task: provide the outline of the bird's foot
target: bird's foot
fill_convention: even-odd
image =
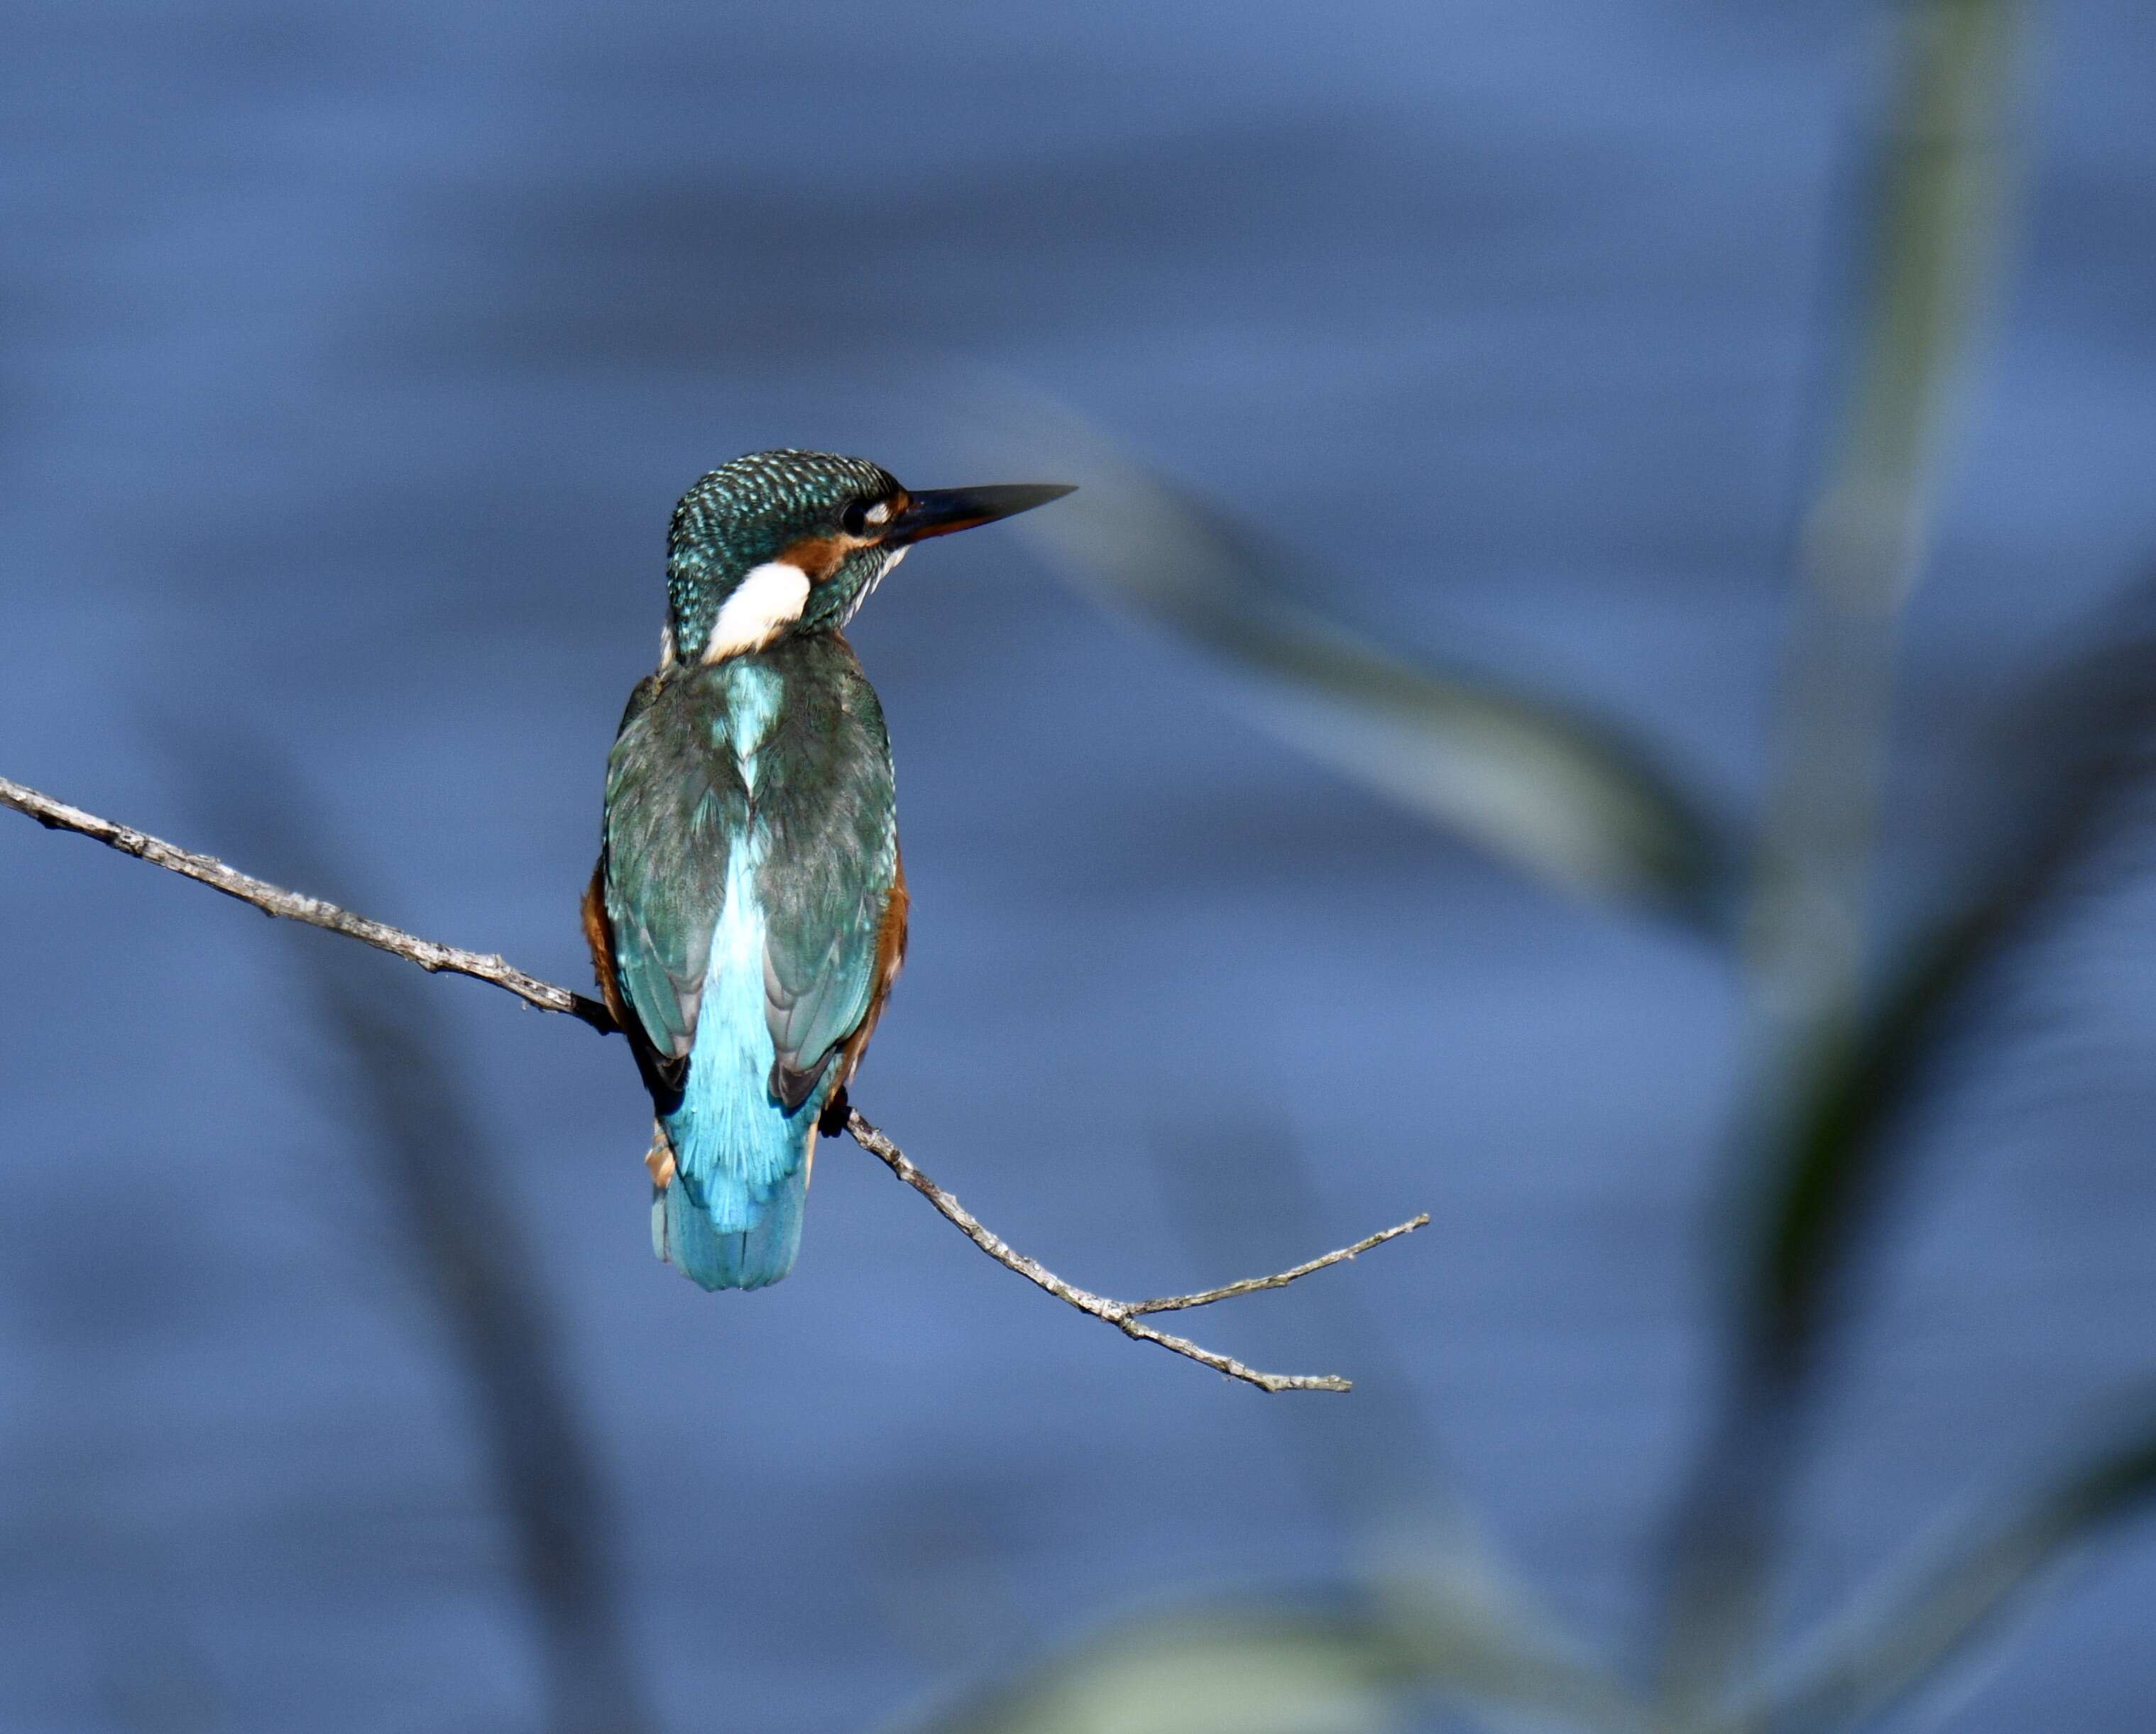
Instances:
[[[653,1141],[644,1161],[655,1188],[662,1192],[669,1188],[675,1177],[676,1167],[675,1155],[670,1141],[661,1126],[654,1123]]]
[[[841,1085],[834,1093],[822,1111],[818,1122],[818,1130],[823,1136],[834,1136],[846,1130],[850,1115],[850,1105],[846,1087]]]

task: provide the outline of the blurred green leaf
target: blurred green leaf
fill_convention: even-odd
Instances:
[[[2001,1521],[1973,1523],[1953,1545],[1930,1552],[1934,1563],[1897,1570],[1892,1581],[1912,1587],[1865,1598],[1816,1649],[1819,1657],[1758,1717],[1779,1731],[1844,1726],[1877,1716],[1922,1682],[2034,1587],[2044,1572],[2104,1527],[2156,1501],[2156,1418],[2150,1418],[2054,1484],[2034,1490]]]
[[[1255,1609],[1194,1615],[1113,1632],[1016,1686],[992,1692],[928,1726],[937,1734],[1360,1734],[1398,1726],[1407,1675],[1404,1660],[1382,1637],[1351,1621]]]
[[[1853,351],[1856,367],[1829,493],[1845,486],[1870,497],[1856,508],[1899,518],[1926,488],[1952,422],[1947,403],[1962,378],[1994,277],[1989,264],[2009,186],[1999,139],[2001,115],[2008,100],[2020,0],[1919,0],[1897,8],[1902,33],[1902,77],[1890,139],[1879,166],[1864,254],[1865,290]],[[1895,569],[1880,574],[1887,583],[1905,582],[1912,572]]]
[[[1928,559],[1942,463],[1957,420],[1952,413],[1996,278],[1997,239],[2012,185],[2001,135],[2012,83],[2015,0],[1915,0],[1891,10],[1895,84],[1889,118],[1868,156],[1871,170],[1845,222],[1851,273],[1836,404],[1822,474],[1804,519],[1775,772],[1770,781],[1748,938],[1769,1010],[1795,1029],[1845,1017],[1859,993],[1866,961],[1866,918],[1891,722],[1900,613]]]
[[[1761,1228],[1745,1329],[1754,1372],[1774,1383],[1798,1376],[1815,1353],[1833,1292],[1886,1182],[1897,1119],[1919,1089],[1980,977],[1997,966],[2035,929],[2091,857],[2118,810],[2151,780],[2151,739],[2156,723],[2156,580],[2149,581],[2084,636],[2012,713],[2006,733],[2024,760],[2022,812],[2002,816],[2005,844],[1957,907],[1909,942],[1882,992],[1863,1014],[1819,1037],[1761,1163]]]
[[[1506,1726],[1631,1732],[1646,1728],[1646,1716],[1614,1678],[1552,1648],[1482,1582],[1440,1571],[1433,1576],[1397,1578],[1322,1606],[1288,1599],[1195,1606],[1117,1626],[1015,1684],[988,1691],[923,1726],[923,1734],[1322,1734],[1390,1729],[1430,1698],[1480,1710]]]
[[[398,1242],[443,1331],[451,1367],[463,1379],[486,1468],[480,1483],[497,1506],[521,1592],[535,1624],[549,1734],[644,1734],[653,1725],[614,1578],[614,1516],[581,1393],[562,1370],[542,1259],[526,1241],[510,1165],[496,1145],[437,991],[412,971],[372,953],[281,924],[295,966],[305,971],[341,1095],[336,1116],[355,1128],[357,1150],[377,1173],[393,1208]],[[266,739],[184,721],[171,732],[194,744],[185,767],[213,797],[224,831],[244,839],[293,880],[354,905],[376,900],[352,892],[352,856],[331,847],[296,762]]]
[[[1786,1386],[1805,1370],[1822,1333],[1825,1313],[1884,1183],[1892,1130],[1943,1036],[1948,1013],[1972,976],[1984,964],[2017,907],[2005,899],[1984,900],[1917,943],[1867,1018],[1822,1036],[1768,1173],[1757,1268],[1749,1285],[1745,1351],[1753,1374],[1774,1386]]]
[[[2025,793],[2002,817],[2003,844],[1952,911],[1919,932],[1869,1005],[1834,1023],[1811,1027],[1810,1049],[1793,1056],[1779,1093],[1755,1111],[1751,1229],[1740,1290],[1735,1380],[1679,1520],[1666,1686],[1680,1706],[1697,1710],[1714,1696],[1758,1615],[1779,1488],[1820,1366],[1851,1294],[1858,1257],[1907,1147],[1901,1124],[1968,1013],[1984,1002],[1979,988],[2047,921],[2082,875],[2123,808],[2149,782],[2156,701],[2156,582],[2129,598],[2128,615],[2102,622],[2014,711],[2010,733],[2019,744]]]
[[[1476,680],[1426,669],[1287,599],[1267,575],[1279,567],[1249,534],[1176,494],[1096,439],[1068,434],[1050,445],[1083,483],[1079,495],[1019,526],[1091,587],[1207,650],[1260,685],[1255,719],[1294,746],[1548,881],[1573,892],[1670,910],[1706,923],[1723,906],[1727,854],[1701,808],[1640,749],[1604,725]]]

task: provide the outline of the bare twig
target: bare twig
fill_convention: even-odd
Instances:
[[[511,967],[499,955],[477,953],[424,939],[323,900],[278,887],[231,868],[214,857],[198,854],[72,807],[0,777],[0,804],[20,811],[49,829],[72,831],[218,890],[274,917],[292,920],[343,935],[400,957],[432,972],[458,972],[501,988],[542,1010],[570,1014],[606,1033],[617,1028],[605,1004],[531,977]]]
[[[1190,1309],[1262,1290],[1281,1288],[1327,1266],[1351,1259],[1383,1243],[1412,1232],[1427,1224],[1430,1218],[1425,1212],[1409,1220],[1373,1234],[1356,1243],[1277,1274],[1243,1280],[1219,1287],[1187,1295],[1162,1297],[1131,1304],[1128,1311],[1136,1315]]]
[[[0,805],[22,812],[49,829],[72,831],[222,891],[272,916],[296,921],[361,941],[434,972],[459,972],[501,988],[541,1010],[570,1014],[605,1034],[619,1028],[605,1005],[518,971],[500,957],[447,947],[240,873],[213,857],[196,854],[72,807],[0,777]],[[1132,1339],[1149,1342],[1269,1392],[1294,1390],[1348,1391],[1352,1383],[1341,1376],[1270,1374],[1141,1322],[1143,1315],[1191,1308],[1288,1284],[1427,1224],[1426,1213],[1288,1270],[1187,1295],[1127,1302],[1104,1297],[1067,1282],[988,1229],[856,1110],[847,1122],[850,1133],[991,1258],[1080,1311],[1108,1322]]]
[[[1128,1336],[1153,1343],[1267,1391],[1306,1390],[1345,1392],[1353,1388],[1350,1381],[1334,1375],[1284,1375],[1266,1372],[1140,1322],[1140,1315],[1195,1306],[1264,1289],[1281,1287],[1306,1275],[1422,1227],[1430,1221],[1427,1213],[1290,1270],[1199,1293],[1135,1302],[1111,1300],[1064,1280],[1038,1261],[1017,1252],[967,1211],[958,1201],[914,1165],[892,1141],[855,1109],[850,1113],[847,1129],[860,1146],[885,1162],[899,1178],[922,1194],[935,1208],[992,1259],[1074,1307],[1113,1325]]]

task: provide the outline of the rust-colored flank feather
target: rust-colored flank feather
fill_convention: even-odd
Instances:
[[[595,978],[608,1009],[626,1034],[633,1027],[619,989],[610,926],[606,915],[603,888],[604,858],[595,867],[582,902],[582,917],[584,933],[593,958]]]
[[[862,1057],[905,960],[911,903],[901,853],[895,858],[893,882],[877,931],[875,982],[868,1009],[857,1029],[844,1040],[842,1055],[841,1085],[849,1083]]]

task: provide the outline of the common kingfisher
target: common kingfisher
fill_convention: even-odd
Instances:
[[[846,1094],[906,953],[909,901],[898,842],[893,773],[884,716],[843,629],[914,542],[1022,512],[1072,490],[1060,485],[1009,485],[912,493],[874,463],[788,449],[744,455],[706,475],[680,499],[671,520],[667,567],[669,611],[658,669],[634,687],[608,760],[600,855],[583,908],[600,991],[631,1046],[655,1111],[650,1168],[654,1251],[706,1290],[758,1288],[783,1278],[796,1259],[817,1136],[844,1125]]]

